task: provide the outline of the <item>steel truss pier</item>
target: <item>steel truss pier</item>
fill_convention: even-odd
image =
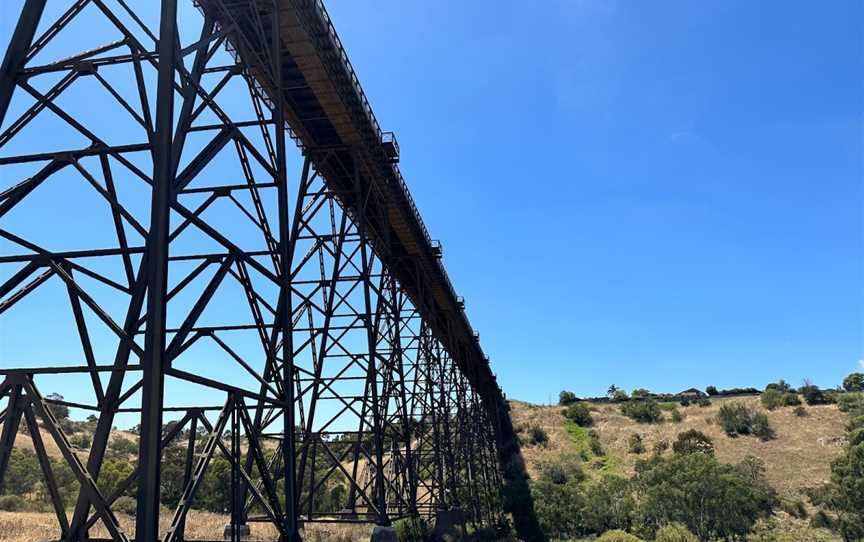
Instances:
[[[276,541],[297,541],[303,522],[368,522],[386,526],[403,517],[433,518],[439,510],[459,510],[470,526],[497,524],[513,509],[501,489],[524,481],[505,400],[473,331],[398,168],[398,144],[381,131],[321,2],[309,0],[203,0],[195,1],[68,0],[61,10],[45,0],[24,0],[0,73],[0,401],[0,490],[16,440],[31,440],[57,520],[56,540],[185,541],[187,517],[218,460],[230,471],[225,511],[228,538],[239,539],[244,525],[267,524]],[[99,481],[115,428],[123,419],[139,427],[134,470],[109,493]],[[55,411],[59,405],[95,415],[90,448],[76,446]],[[161,476],[168,449],[183,455],[179,496],[172,510],[159,513],[166,480]],[[75,478],[75,495],[62,495],[49,447]],[[119,521],[113,506],[126,494],[138,502],[133,529]]]

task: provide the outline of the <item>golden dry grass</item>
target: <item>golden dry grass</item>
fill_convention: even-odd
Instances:
[[[40,542],[57,540],[59,533],[55,516],[49,513],[25,512],[0,512],[0,542]],[[372,527],[368,525],[336,524],[310,524],[304,530],[304,540],[311,542],[331,541],[336,542],[352,542],[369,541]],[[228,520],[227,516],[205,512],[191,511],[187,521],[186,540],[221,540],[224,527]],[[254,541],[277,540],[276,531],[271,525],[252,523],[251,528],[252,535],[248,540]],[[134,518],[120,514],[118,518],[125,533],[131,538],[134,534]],[[107,537],[107,532],[100,523],[99,527],[90,532],[93,537]],[[170,515],[163,514],[162,522],[163,533],[170,521]]]
[[[738,401],[760,409],[758,397],[716,399],[710,407],[677,407],[685,417],[681,423],[639,424],[620,413],[618,405],[607,404],[594,406],[593,418],[603,446],[622,474],[631,474],[637,459],[647,457],[628,453],[628,439],[632,433],[640,433],[649,454],[657,441],[665,440],[672,444],[678,433],[691,429],[702,431],[713,439],[717,458],[723,462],[737,462],[749,455],[764,459],[769,483],[782,492],[797,492],[804,488],[818,485],[828,480],[830,473],[830,462],[842,452],[842,446],[835,444],[822,444],[820,440],[842,439],[847,418],[835,405],[806,407],[809,416],[797,417],[789,407],[767,412],[770,424],[777,434],[775,439],[764,442],[754,437],[729,438],[715,422],[721,404]],[[563,453],[574,453],[578,451],[567,429],[559,406],[536,406],[514,401],[512,413],[514,424],[540,425],[550,436],[549,447],[523,446],[522,450],[530,476],[535,477],[542,462]],[[669,413],[663,412],[668,420]]]

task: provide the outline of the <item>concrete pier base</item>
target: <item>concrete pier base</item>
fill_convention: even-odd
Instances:
[[[399,542],[395,528],[391,526],[382,526],[376,525],[373,530],[371,535],[370,542]]]

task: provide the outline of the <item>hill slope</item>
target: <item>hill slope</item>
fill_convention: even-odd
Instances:
[[[618,404],[593,405],[594,427],[608,456],[600,466],[595,458],[596,471],[610,471],[631,476],[636,461],[652,451],[656,442],[666,440],[671,446],[679,432],[696,429],[713,438],[717,458],[722,462],[735,463],[752,454],[765,462],[768,481],[779,491],[796,493],[827,481],[830,475],[830,461],[843,452],[842,444],[847,415],[839,411],[836,405],[808,406],[806,417],[797,417],[790,407],[766,412],[777,437],[764,442],[754,437],[728,437],[715,421],[721,405],[737,401],[759,408],[759,397],[714,399],[710,406],[677,407],[685,418],[679,424],[669,421],[669,412],[664,412],[664,422],[655,424],[641,424],[621,414]],[[512,400],[511,404],[514,426],[540,426],[549,434],[549,446],[523,446],[523,454],[530,475],[535,478],[543,461],[565,453],[579,454],[586,447],[587,431],[565,420],[560,406],[539,406]],[[634,432],[642,436],[647,452],[640,455],[628,453],[628,440]]]

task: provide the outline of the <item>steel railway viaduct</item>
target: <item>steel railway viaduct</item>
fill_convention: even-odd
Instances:
[[[441,246],[432,241],[398,168],[399,148],[391,133],[382,132],[321,0],[211,0],[185,1],[73,0],[21,0],[19,14],[4,3],[4,16],[19,16],[0,73],[0,293],[2,432],[0,439],[0,488],[17,439],[31,440],[57,520],[57,540],[187,541],[187,515],[218,460],[228,469],[223,511],[231,515],[227,527],[211,537],[239,540],[251,529],[282,541],[299,540],[304,522],[365,522],[377,525],[372,537],[389,541],[394,520],[419,517],[468,528],[495,525],[509,515],[523,540],[539,539],[521,459],[503,394],[442,263]],[[112,451],[112,431],[122,419],[138,427],[134,471],[110,490],[100,483],[100,470]],[[92,415],[92,442],[87,449],[69,436],[76,426],[58,416],[60,406]],[[114,504],[126,494],[138,503],[133,528],[118,521]],[[57,482],[58,463],[74,475],[74,492]],[[170,449],[183,475],[163,476]],[[177,488],[166,513],[166,481]]]

